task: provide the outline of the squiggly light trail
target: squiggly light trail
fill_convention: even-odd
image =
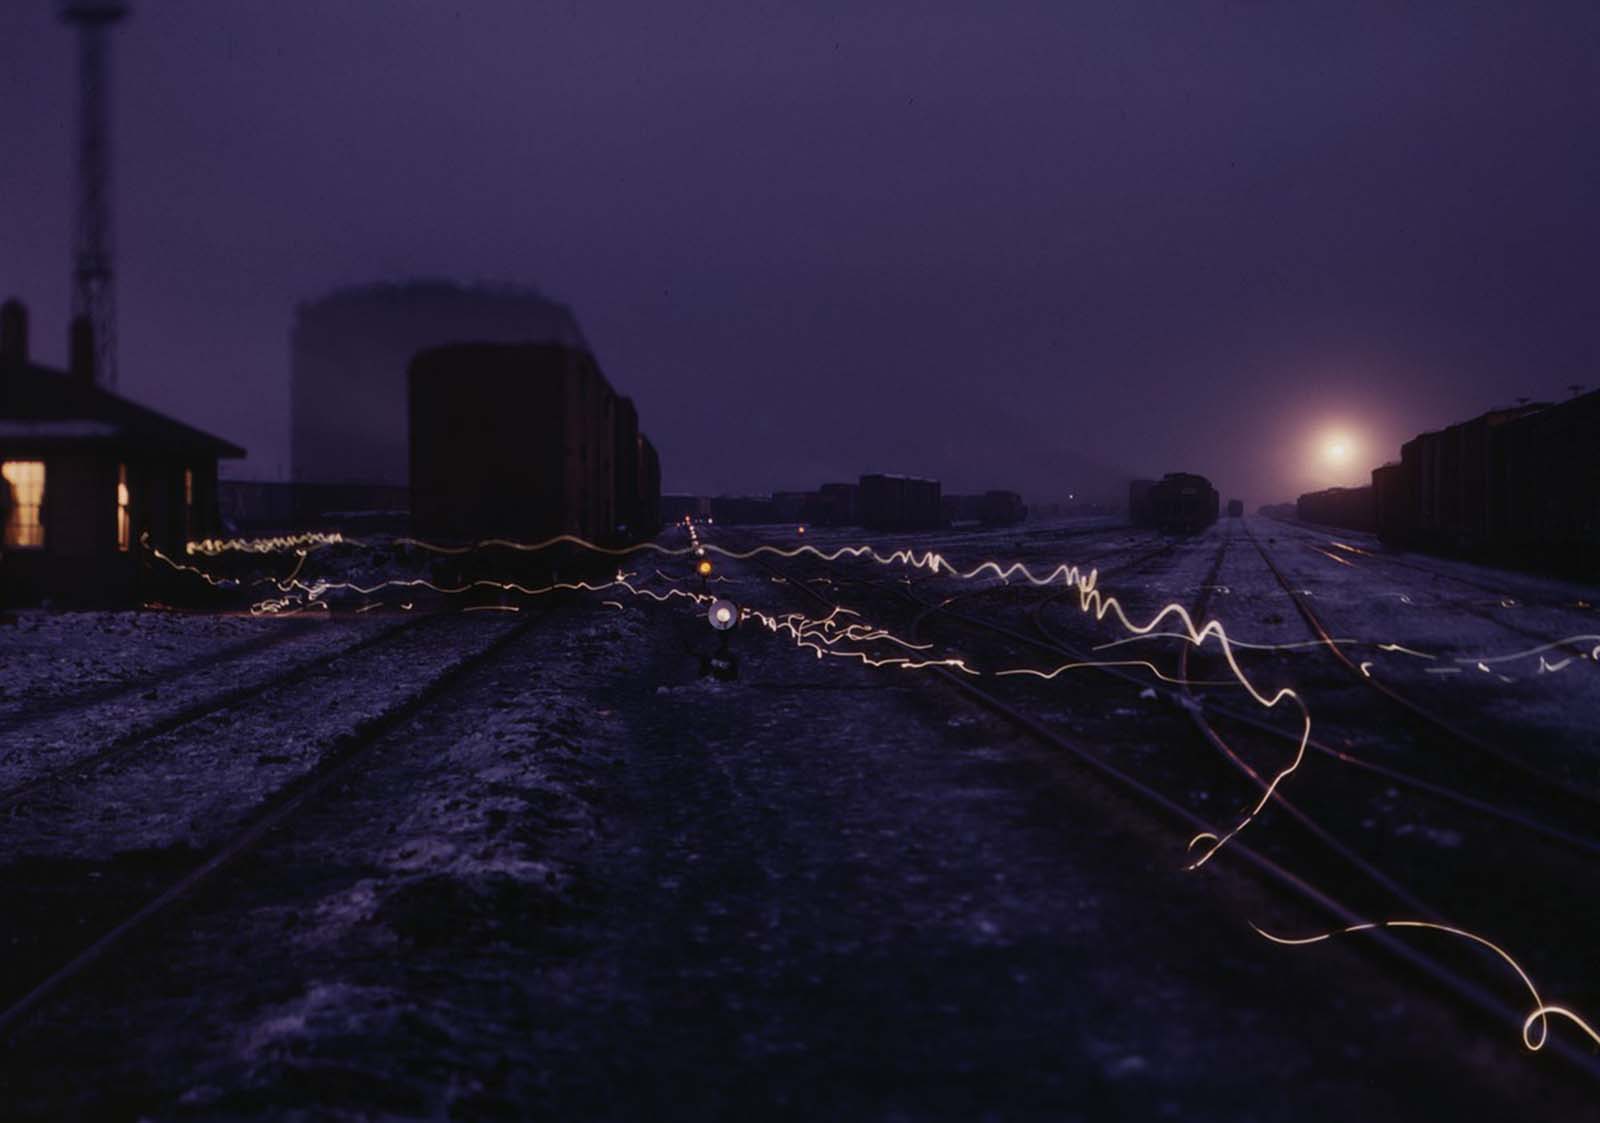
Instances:
[[[1235,648],[1269,650],[1322,644],[1288,645],[1255,644],[1230,638],[1219,619],[1197,624],[1185,606],[1169,603],[1142,624],[1130,618],[1117,599],[1098,588],[1098,571],[1061,563],[1041,576],[1021,561],[1005,565],[992,559],[962,571],[936,551],[895,550],[885,555],[867,544],[826,550],[807,545],[787,549],[765,544],[741,552],[702,542],[691,526],[691,545],[678,549],[651,542],[618,548],[600,546],[568,534],[531,544],[491,538],[473,546],[447,547],[403,537],[393,544],[446,555],[460,555],[491,546],[531,553],[564,544],[611,557],[650,551],[669,558],[710,553],[739,561],[764,555],[790,559],[807,556],[829,563],[845,558],[945,575],[964,582],[990,575],[1007,584],[1015,577],[1038,588],[1059,583],[1077,590],[1080,612],[1098,623],[1110,616],[1128,635],[1101,648],[1154,638],[1175,638],[1199,648],[1213,638],[1236,683],[1266,709],[1291,700],[1301,711],[1302,731],[1293,757],[1265,786],[1259,800],[1223,835],[1203,831],[1189,841],[1188,850],[1202,853],[1186,867],[1192,871],[1204,865],[1252,823],[1305,758],[1312,728],[1310,712],[1296,692],[1286,687],[1269,694],[1258,688],[1239,664]],[[301,591],[312,604],[335,590],[369,596],[389,588],[426,588],[448,596],[486,587],[535,597],[562,590],[597,592],[619,589],[660,602],[681,596],[698,605],[715,599],[708,594],[673,588],[661,593],[634,586],[621,571],[611,582],[557,582],[541,587],[482,579],[451,588],[423,579],[392,579],[366,587],[353,582],[303,581],[298,576],[310,551],[337,544],[363,545],[335,534],[259,540],[191,543],[187,553],[214,556],[231,551],[265,554],[294,550],[299,556],[293,574],[277,583],[283,592]],[[932,645],[912,643],[856,618],[856,612],[837,605],[827,617],[813,618],[800,613],[773,615],[748,607],[740,615],[822,657],[855,658],[867,666],[912,669],[942,667],[975,676],[981,674],[959,659],[873,658],[865,651],[839,646],[885,642],[919,653]],[[1283,938],[1251,924],[1263,938],[1287,946],[1304,946],[1345,934],[1388,928],[1431,929],[1479,944],[1494,952],[1516,972],[1534,1002],[1523,1026],[1524,1045],[1535,1052],[1548,1041],[1550,1017],[1565,1018],[1600,1046],[1600,1031],[1571,1008],[1544,1002],[1527,971],[1502,946],[1465,929],[1425,921],[1397,920],[1359,924],[1309,937]],[[1028,668],[1001,669],[996,676],[1031,675],[1048,681],[1069,670],[1099,666],[1142,666],[1168,682],[1178,682],[1145,660],[1067,663],[1047,672]],[[1539,655],[1540,671],[1558,670],[1572,660],[1551,667],[1542,656],[1546,650],[1599,640],[1600,636],[1582,635],[1504,656],[1454,660],[1479,665]],[[1378,649],[1433,660],[1439,657],[1396,644],[1380,644]],[[166,563],[218,583],[196,567],[180,565],[155,552]],[[1159,630],[1168,619],[1176,621],[1180,630]],[[475,606],[484,609],[516,610],[514,606]],[[1599,641],[1589,657],[1600,661]]]
[[[1531,1051],[1538,1051],[1548,1042],[1548,1018],[1552,1015],[1564,1017],[1600,1046],[1600,1032],[1589,1022],[1570,1008],[1545,1002],[1526,969],[1504,948],[1480,935],[1454,926],[1420,920],[1390,920],[1356,924],[1306,937],[1285,937],[1273,934],[1251,922],[1251,928],[1270,942],[1286,946],[1305,946],[1329,940],[1337,936],[1386,929],[1414,929],[1438,931],[1482,946],[1501,958],[1518,976],[1532,998],[1533,1008],[1523,1023],[1523,1038],[1525,1046]],[[1536,1024],[1539,1029],[1536,1037],[1531,1032]]]

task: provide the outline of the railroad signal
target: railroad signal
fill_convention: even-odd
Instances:
[[[734,681],[739,677],[738,661],[728,646],[732,630],[739,622],[740,612],[738,606],[731,601],[719,598],[712,603],[708,612],[708,621],[719,634],[718,646],[715,652],[702,657],[701,674],[711,676],[721,681]]]
[[[720,632],[725,632],[733,628],[739,621],[740,611],[736,605],[725,599],[717,599],[711,606],[708,613],[708,618],[712,627]]]

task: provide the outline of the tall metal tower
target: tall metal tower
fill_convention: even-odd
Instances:
[[[63,0],[60,5],[61,19],[77,29],[79,41],[79,101],[76,220],[72,282],[72,316],[86,318],[93,332],[95,379],[106,388],[114,391],[117,385],[116,330],[113,266],[111,186],[109,37],[111,26],[127,15],[128,7],[124,0]]]

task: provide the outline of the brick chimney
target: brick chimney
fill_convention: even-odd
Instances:
[[[95,344],[92,325],[89,319],[83,315],[72,318],[69,330],[69,371],[72,376],[90,384],[95,381]]]
[[[9,299],[0,306],[0,368],[10,369],[23,366],[28,362],[29,356],[27,311],[20,301]]]

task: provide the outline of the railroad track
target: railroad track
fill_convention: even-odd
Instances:
[[[1492,586],[1445,568],[1418,562],[1412,554],[1401,555],[1387,551],[1377,551],[1342,543],[1343,548],[1364,557],[1485,592],[1503,600],[1511,591],[1510,587]],[[1346,533],[1342,528],[1322,526],[1271,516],[1272,521],[1282,526],[1321,536]],[[1539,594],[1514,593],[1513,598],[1522,604],[1553,609],[1572,609],[1578,606],[1564,602],[1552,604],[1541,600]],[[1511,575],[1513,581],[1523,579],[1517,575]]]
[[[968,676],[934,666],[928,671],[1033,739],[1074,759],[1139,803],[1199,834],[1221,837],[1227,832],[1109,761],[1105,755],[1033,717]],[[1437,957],[1424,952],[1380,926],[1365,933],[1371,945],[1430,980],[1446,994],[1502,1025],[1521,1025],[1526,1015]],[[1371,924],[1372,913],[1350,906],[1333,893],[1247,842],[1234,838],[1215,860],[1247,868],[1294,899],[1321,912],[1337,927]],[[1439,914],[1404,886],[1354,852],[1305,814],[1299,817],[1323,846],[1419,915],[1415,919],[1430,920]],[[1002,634],[1022,643],[1031,640],[1025,634],[951,610],[953,598],[937,603],[923,601],[908,638],[917,642],[923,622],[937,616]],[[1537,831],[1537,824],[1508,811],[1413,777],[1402,781],[1481,813]],[[1600,1080],[1600,1059],[1564,1038],[1553,1038],[1544,1046],[1595,1080]],[[837,602],[799,579],[790,579],[787,585],[814,601],[831,608]],[[1593,852],[1600,845],[1589,839],[1544,830],[1539,833]],[[1229,543],[1224,539],[1204,586],[1213,586]],[[1249,768],[1225,747],[1214,744],[1241,774]],[[1144,687],[1149,681],[1116,668],[1103,668]],[[1070,655],[1080,654],[1062,644],[1045,640],[1051,650]],[[1374,772],[1398,779],[1405,774],[1376,767]],[[1322,745],[1321,750],[1341,759],[1349,755]],[[764,567],[788,577],[780,567],[763,560]],[[1047,600],[1035,606],[1036,623]],[[1193,696],[1183,708],[1197,712]],[[1209,602],[1209,589],[1202,589],[1202,602]],[[1265,784],[1257,773],[1254,780],[1259,790]],[[1286,805],[1280,794],[1275,803]]]
[[[1454,787],[1340,748],[1313,734],[1305,743],[1309,751],[1474,814],[1497,825],[1507,826],[1589,857],[1600,857],[1600,837],[1579,833],[1505,805],[1484,800]],[[1157,692],[1166,695],[1174,704],[1200,717],[1221,717],[1288,746],[1298,746],[1301,733],[1276,726],[1258,714],[1193,694],[1192,690],[1160,687]],[[1033,638],[994,622],[968,617],[966,623],[1001,632],[1018,642],[1089,664],[1096,662],[1096,654],[1074,646],[1046,623],[1045,611],[1072,590],[1058,589],[1028,613],[1038,636]],[[1200,598],[1190,609],[1196,619],[1203,619],[1215,588],[1222,557],[1220,550],[1211,574],[1204,580]],[[1117,666],[1093,666],[1093,671],[1142,689],[1151,685],[1148,677]],[[1187,678],[1188,644],[1180,646],[1180,678]]]
[[[1345,654],[1305,595],[1288,578],[1253,532],[1246,526],[1245,533],[1279,585],[1289,596],[1298,613],[1329,656],[1358,681],[1455,746],[1461,747],[1517,773],[1593,813],[1600,810],[1600,793],[1589,787],[1575,784],[1530,762],[1522,755],[1504,749],[1427,707],[1381,680],[1365,673]]]
[[[1540,644],[1550,642],[1547,633],[1533,630],[1496,612],[1493,608],[1529,607],[1551,612],[1569,613],[1582,610],[1572,604],[1547,602],[1520,592],[1514,594],[1506,588],[1497,588],[1458,574],[1384,553],[1369,550],[1329,538],[1329,544],[1369,563],[1399,567],[1427,575],[1435,581],[1443,580],[1488,593],[1496,599],[1493,607],[1465,600],[1452,600],[1446,606],[1449,611],[1465,613],[1486,622],[1499,629]],[[1296,539],[1296,545],[1353,567],[1357,562],[1330,553],[1304,539]],[[1591,652],[1590,646],[1559,642],[1554,647],[1570,656],[1587,659]],[[1319,529],[1307,524],[1278,522],[1283,525],[1303,531],[1315,531]],[[1591,616],[1574,627],[1593,629],[1596,624]]]
[[[420,614],[333,651],[323,653],[259,681],[244,684],[204,697],[156,720],[128,729],[100,748],[75,757],[37,775],[0,790],[0,812],[9,812],[34,795],[134,754],[152,738],[175,732],[263,694],[303,682],[345,658],[394,641],[435,617]]]
[[[173,665],[139,675],[121,682],[87,689],[21,706],[0,717],[0,726],[9,734],[45,720],[118,698],[131,696],[174,681],[181,676],[197,670],[210,669],[271,650],[313,630],[321,623],[298,619],[284,622],[271,631]]]
[[[380,713],[361,721],[353,732],[336,737],[310,769],[276,789],[243,819],[231,835],[115,921],[101,927],[100,933],[52,968],[17,987],[0,1013],[0,1040],[14,1036],[26,1020],[104,961],[121,951],[135,938],[257,847],[266,837],[341,782],[381,739],[423,709],[436,704],[533,628],[550,612],[548,605],[537,614],[520,620],[481,647],[452,662],[416,689]]]

